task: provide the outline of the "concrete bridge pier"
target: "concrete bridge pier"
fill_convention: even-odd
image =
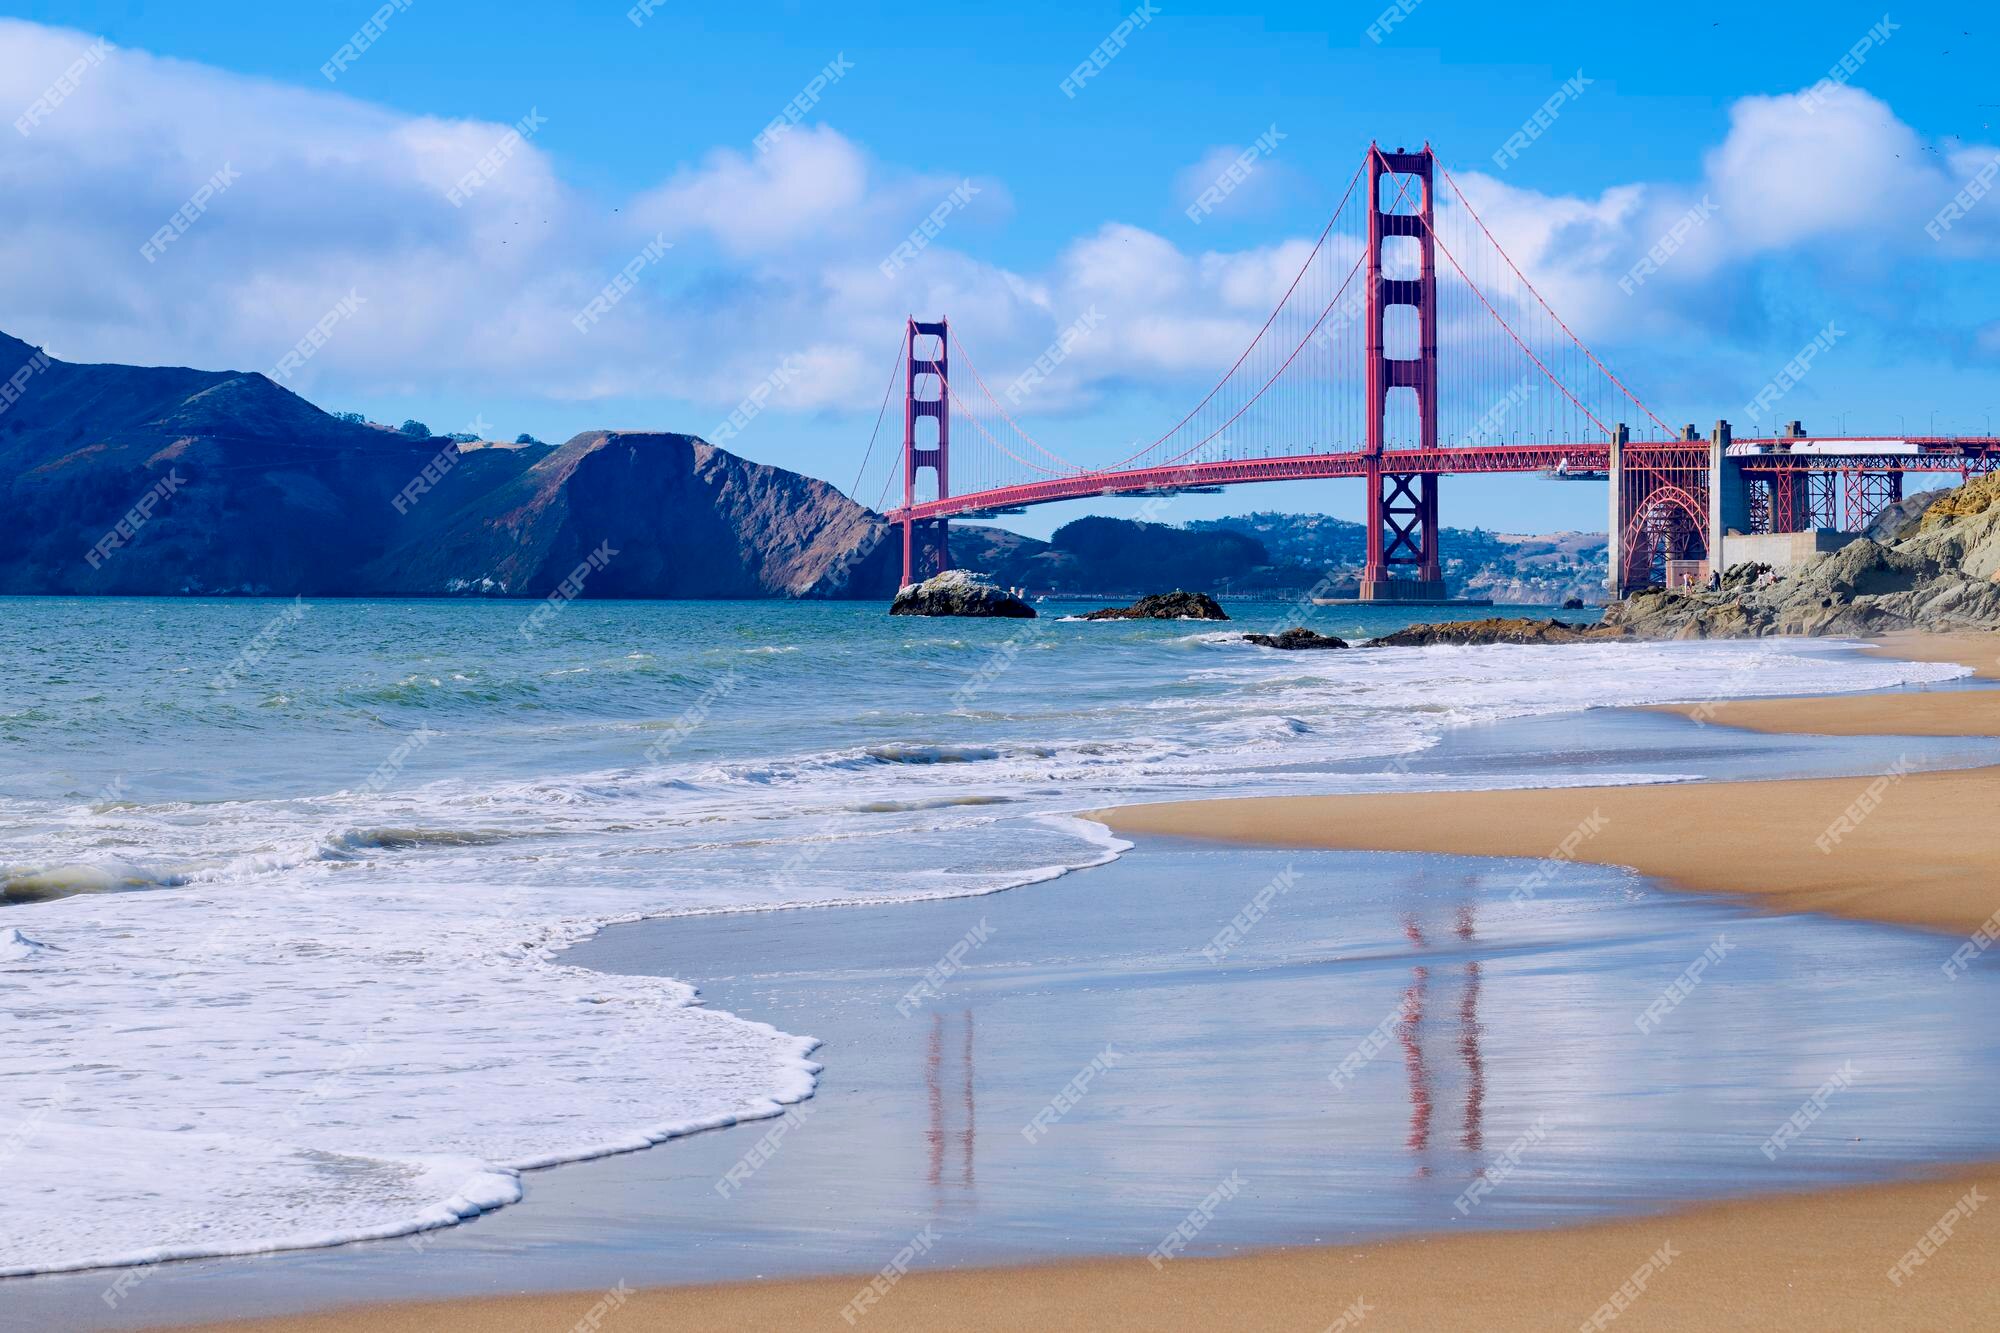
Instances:
[[[1718,419],[1711,433],[1709,464],[1709,520],[1706,546],[1711,570],[1719,572],[1727,567],[1726,538],[1730,533],[1745,534],[1751,531],[1750,485],[1741,467],[1727,456],[1733,435],[1729,422]]]
[[[1624,452],[1629,440],[1629,432],[1625,423],[1619,422],[1610,437],[1608,471],[1607,577],[1605,586],[1613,600],[1624,596],[1624,543],[1626,516],[1623,509]]]

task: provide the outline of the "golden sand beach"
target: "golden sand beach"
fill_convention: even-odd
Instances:
[[[1031,1267],[911,1274],[857,1320],[856,1327],[882,1331],[1066,1329],[1209,1332],[1220,1329],[1529,1330],[1588,1328],[1594,1316],[1619,1329],[1928,1329],[1966,1327],[1965,1312],[1990,1309],[1992,1268],[2000,1255],[2000,1212],[1973,1207],[1946,1244],[1893,1285],[1887,1274],[1969,1191],[2000,1192],[2000,1167],[1922,1181],[1696,1207],[1663,1216],[1556,1230],[1428,1237],[1367,1246],[1277,1250],[1239,1257],[1178,1261],[1157,1272],[1141,1257]],[[582,1324],[605,1294],[594,1292],[409,1304],[218,1326],[247,1333],[434,1333],[439,1330],[673,1329],[683,1331],[848,1327],[838,1315],[865,1279],[831,1278],[634,1291],[595,1325]],[[1613,1298],[1629,1283],[1640,1290],[1619,1313]]]
[[[1965,1326],[1968,1311],[1991,1311],[1993,1270],[2000,1265],[2000,1212],[1979,1207],[2000,1183],[2000,1166],[1945,1169],[1924,1180],[1707,1204],[1653,1216],[1547,1230],[1428,1236],[1370,1245],[1278,1250],[1232,1258],[1178,1260],[1161,1272],[1140,1258],[907,1275],[862,1320],[870,1330],[1063,1328],[1138,1329],[1295,1328],[1299,1329],[1820,1328],[1921,1329]],[[1564,858],[1627,866],[1683,891],[1731,894],[1774,912],[1818,911],[1939,932],[1939,959],[2000,910],[2000,850],[1988,834],[2000,792],[2000,769],[1813,780],[1172,803],[1126,808],[1100,816],[1116,830],[1281,846]],[[1824,734],[2000,735],[2000,692],[1928,692],[1729,704],[1697,710],[1707,723]],[[603,1327],[717,1329],[842,1325],[839,1313],[866,1279],[842,1277],[632,1292]],[[575,1327],[603,1297],[599,1292],[374,1307],[226,1326],[291,1333]],[[1959,661],[2000,678],[2000,635],[1885,640],[1878,650],[1916,659]]]

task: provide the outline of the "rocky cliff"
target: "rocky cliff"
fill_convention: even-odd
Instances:
[[[821,481],[747,461],[686,435],[590,431],[560,446],[461,446],[334,418],[261,374],[65,363],[0,334],[0,478],[10,521],[0,525],[0,592],[77,594],[546,595],[583,562],[593,566],[582,595],[601,597],[889,596],[895,586],[894,547],[880,518]]]
[[[2000,626],[2000,478],[1990,476],[1933,497],[1920,513],[1888,514],[1876,537],[1863,536],[1781,578],[1758,566],[1739,566],[1726,572],[1723,588],[1685,593],[1657,590],[1635,594],[1607,610],[1605,624],[1645,637],[1704,638],[1776,635],[1864,635],[1904,629],[1992,629]]]
[[[597,550],[609,549],[587,585],[591,597],[718,598],[885,596],[894,588],[893,544],[880,518],[821,481],[742,459],[687,435],[596,431],[577,436],[493,486],[452,487],[453,474],[418,507],[436,513],[357,572],[362,587],[423,595],[469,592],[541,595]]]
[[[336,420],[258,374],[64,363],[0,334],[0,471],[9,521],[0,525],[0,590],[9,593],[174,593],[218,590],[333,591],[344,582],[354,551],[379,548],[398,520],[388,500],[439,446]]]

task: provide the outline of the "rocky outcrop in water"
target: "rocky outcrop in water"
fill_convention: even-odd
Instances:
[[[1350,647],[1348,642],[1337,637],[1323,635],[1305,627],[1295,627],[1276,635],[1258,634],[1247,634],[1243,636],[1245,641],[1263,647],[1285,650],[1344,649]]]
[[[1554,619],[1488,618],[1474,621],[1418,624],[1369,640],[1364,647],[1424,647],[1442,645],[1526,644],[1572,643],[1596,639],[1623,637],[1626,631],[1600,626],[1575,624]]]
[[[1021,618],[1036,618],[1037,612],[1021,599],[970,571],[954,569],[945,571],[925,581],[901,588],[890,609],[890,615]]]
[[[1607,610],[1606,623],[1633,635],[1651,638],[1735,638],[1786,634],[1855,636],[1906,630],[2000,629],[2000,476],[1990,476],[1942,494],[1915,517],[1904,513],[1878,527],[1888,540],[1862,537],[1781,577],[1762,566],[1738,566],[1726,571],[1720,588],[1683,591],[1653,590],[1637,593]]]
[[[1084,620],[1120,620],[1149,619],[1227,621],[1229,617],[1215,600],[1207,594],[1176,590],[1170,593],[1149,595],[1125,608],[1107,608],[1089,613]]]

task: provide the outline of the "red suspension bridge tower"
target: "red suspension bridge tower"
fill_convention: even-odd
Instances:
[[[1363,601],[1421,603],[1447,600],[1440,540],[1439,478],[1449,475],[1537,474],[1551,481],[1609,483],[1607,592],[1615,596],[1664,582],[1687,582],[1739,561],[1781,559],[1818,541],[1757,544],[1760,539],[1865,524],[1899,495],[1904,472],[2000,471],[2000,439],[1984,437],[1810,437],[1796,422],[1775,438],[1736,439],[1725,421],[1705,441],[1693,427],[1671,427],[1590,349],[1517,265],[1430,144],[1413,153],[1372,144],[1349,178],[1331,217],[1265,320],[1205,394],[1155,438],[1108,462],[1082,466],[1034,437],[1016,417],[1096,323],[1073,325],[997,398],[946,320],[907,319],[860,472],[866,475],[899,373],[906,381],[901,506],[885,514],[901,530],[905,584],[952,567],[947,522],[1020,513],[1028,506],[1120,496],[1157,500],[1249,483],[1351,478],[1366,483],[1366,538],[1358,592]],[[885,462],[877,508],[887,505],[897,469]],[[960,431],[954,479],[950,434]]]
[[[1387,152],[1371,144],[1367,165],[1368,205],[1366,304],[1367,433],[1364,449],[1367,491],[1367,549],[1359,595],[1366,600],[1443,601],[1447,595],[1439,558],[1438,474],[1399,472],[1384,446],[1391,391],[1403,390],[1414,396],[1421,449],[1435,450],[1438,439],[1438,318],[1433,220],[1433,157],[1428,145],[1417,153]],[[1388,311],[1399,306],[1415,310],[1418,344],[1415,357],[1390,357],[1387,346]],[[1419,250],[1416,277],[1384,276],[1384,240],[1407,237]],[[1420,189],[1412,211],[1403,212],[1396,201],[1384,204],[1384,181],[1395,176],[1410,176]],[[1407,189],[1400,189],[1395,200],[1406,198]]]
[[[905,586],[950,568],[947,518],[915,519],[908,517],[917,500],[919,472],[929,468],[935,475],[935,500],[949,498],[949,390],[948,321],[926,322],[911,318],[907,322],[905,351],[906,379],[904,462],[904,517],[902,521],[902,582]],[[920,352],[919,340],[934,340],[936,350]],[[924,420],[933,423],[927,432],[919,428]],[[928,433],[928,445],[919,437]]]

